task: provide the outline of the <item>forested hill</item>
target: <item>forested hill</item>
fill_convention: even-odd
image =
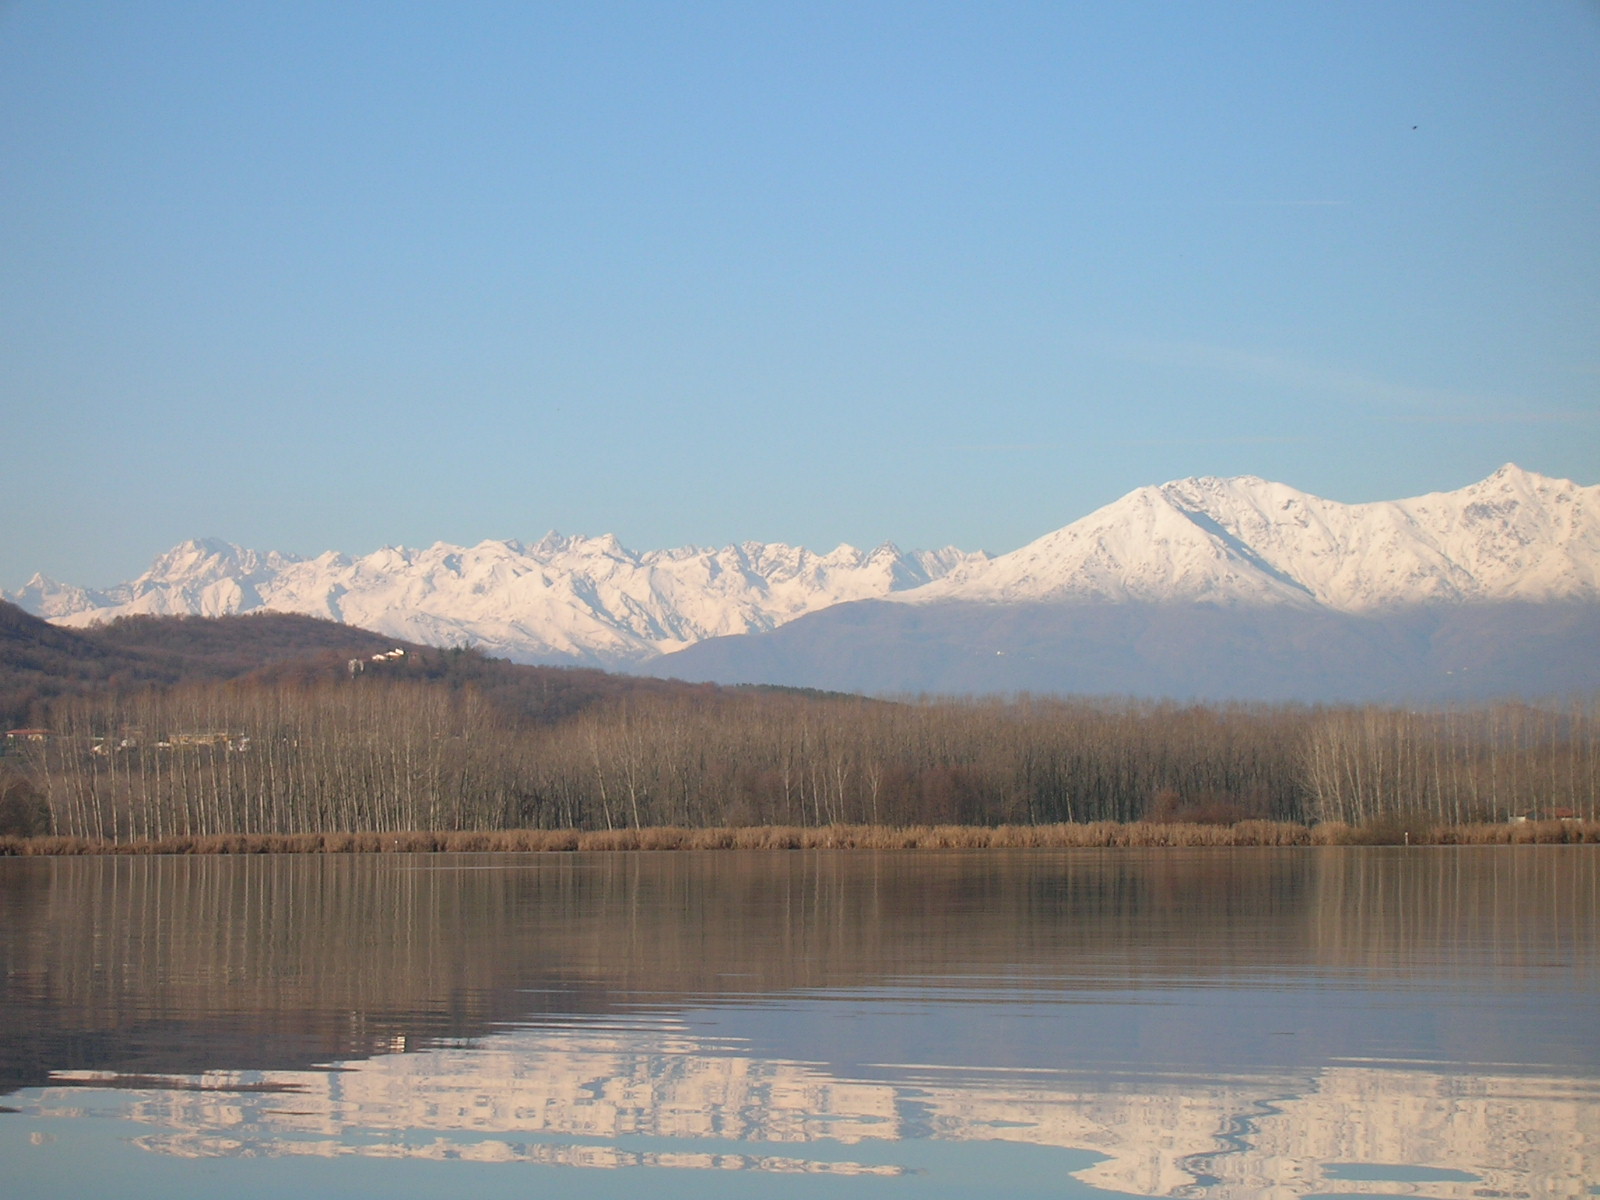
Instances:
[[[40,704],[56,696],[107,686],[114,677],[149,671],[154,682],[154,669],[139,654],[114,651],[97,643],[92,634],[61,629],[31,615],[15,605],[0,600],[0,719],[9,727],[37,723]]]
[[[297,614],[259,613],[211,618],[195,616],[132,616],[83,630],[62,629],[0,600],[0,721],[8,728],[45,724],[44,705],[56,698],[83,694],[112,695],[183,684],[240,681],[307,684],[347,677],[353,659],[363,670],[415,681],[474,687],[507,713],[540,721],[556,720],[623,692],[656,695],[712,691],[708,686],[612,675],[596,670],[526,666],[490,658],[468,649],[443,650],[414,644],[355,627]]]

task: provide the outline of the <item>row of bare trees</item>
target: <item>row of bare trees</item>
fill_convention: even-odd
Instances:
[[[497,828],[515,820],[517,798],[511,791],[526,745],[474,691],[403,685],[298,688],[195,685],[129,697],[68,700],[57,706],[52,737],[31,751],[30,764],[50,807],[55,831],[72,836],[124,839],[188,834],[330,832]]]
[[[26,762],[57,833],[114,840],[188,834],[386,832],[420,829],[612,828],[660,825],[1019,824],[1147,819],[1229,821],[1250,818],[1368,822],[1402,814],[1443,821],[1500,820],[1527,812],[1600,816],[1600,703],[1593,699],[1541,706],[1518,704],[1419,712],[1375,707],[1215,706],[1031,699],[901,703],[751,690],[617,698],[556,723],[534,723],[493,705],[472,689],[368,677],[310,686],[215,684],[60,702],[51,715],[53,737],[29,749]]]
[[[710,704],[681,701],[618,705],[588,713],[546,745],[567,776],[588,776],[588,793],[610,817],[628,824],[1039,823],[1138,819],[1154,797],[1177,791],[1196,800],[1225,797],[1245,815],[1291,815],[1302,807],[1290,713],[1264,709],[1240,719],[1229,711],[1139,704],[1097,705],[1040,701],[895,704],[866,700],[754,694]]]
[[[1303,752],[1311,818],[1361,824],[1399,814],[1422,816],[1441,823],[1504,819],[1533,812],[1594,818],[1600,811],[1600,706],[1593,698],[1537,706],[1509,703],[1475,708],[1416,711],[1369,707],[1319,712],[1307,727]]]

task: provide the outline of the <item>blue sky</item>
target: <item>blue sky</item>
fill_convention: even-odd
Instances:
[[[1012,549],[1141,485],[1192,474],[1258,474],[1344,501],[1390,498],[1469,484],[1505,461],[1586,483],[1600,482],[1600,5],[1573,0],[1493,3],[646,3],[88,3],[0,0],[0,499],[10,517],[0,541],[0,587],[17,587],[35,570],[87,585],[129,578],[177,540],[202,535],[299,553],[610,531],[635,548],[745,540]]]

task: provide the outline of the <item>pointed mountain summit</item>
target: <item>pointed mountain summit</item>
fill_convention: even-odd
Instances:
[[[1488,479],[1460,490],[1395,501],[1352,505],[1331,501],[1255,477],[1186,479],[1141,489],[1008,555],[956,569],[942,580],[899,597],[911,603],[970,602],[1116,601],[1319,605],[1346,613],[1433,602],[1578,599],[1600,597],[1600,489],[1547,478],[1507,464]]]
[[[1170,601],[1224,603],[1304,602],[1311,599],[1305,589],[1266,564],[1212,517],[1179,501],[1170,490],[1181,485],[1141,488],[1080,520],[988,563],[972,564],[904,597],[910,602],[931,603],[954,600],[1011,603],[1054,601]]]

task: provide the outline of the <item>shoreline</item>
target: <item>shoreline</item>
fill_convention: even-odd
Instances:
[[[1259,820],[1230,825],[1152,822],[982,826],[926,825],[900,827],[860,825],[689,828],[673,826],[599,830],[553,830],[431,831],[186,835],[123,841],[58,836],[0,837],[0,857],[115,855],[217,855],[481,852],[566,853],[582,851],[1033,849],[1384,845],[1422,846],[1600,844],[1600,820],[1555,819],[1449,825],[1397,822],[1360,826],[1331,822],[1315,825]]]

